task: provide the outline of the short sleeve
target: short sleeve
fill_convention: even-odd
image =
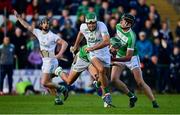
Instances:
[[[53,34],[53,37],[55,41],[56,42],[61,39],[61,37],[55,34]]]
[[[105,24],[101,22],[100,23],[100,31],[102,36],[109,35],[108,30]]]
[[[86,27],[86,23],[85,25],[84,23],[80,25],[80,32],[83,33],[84,33]]]
[[[133,50],[134,50],[136,38],[136,35],[133,33],[132,32],[130,38],[128,38],[128,47],[126,48]]]
[[[32,32],[38,39],[38,35],[41,31],[38,29],[33,29],[33,32]]]

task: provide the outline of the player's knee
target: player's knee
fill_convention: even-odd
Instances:
[[[98,70],[99,73],[104,73],[105,69],[104,71],[104,67],[99,67]]]
[[[42,86],[47,87],[47,82],[43,81],[41,81]]]
[[[68,80],[67,79],[66,83],[68,86],[72,84],[72,81]]]
[[[116,82],[116,78],[111,78],[111,83],[115,83]]]
[[[144,82],[138,82],[138,86],[141,88],[143,88],[145,84]]]

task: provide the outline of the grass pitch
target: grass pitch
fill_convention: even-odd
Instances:
[[[161,108],[157,109],[153,109],[152,106],[151,102],[143,95],[136,95],[138,96],[138,100],[135,107],[134,108],[130,108],[128,107],[129,99],[126,95],[114,95],[112,96],[113,100],[113,104],[117,107],[115,108],[103,108],[103,103],[101,99],[101,98],[96,95],[81,94],[77,94],[75,95],[70,95],[67,101],[64,102],[64,105],[54,105],[54,96],[40,96],[42,95],[37,96],[33,95],[29,96],[0,96],[0,114],[52,114],[50,113],[57,114],[140,114],[138,113],[145,114],[170,114],[168,113],[175,114],[180,113],[180,95],[156,95],[157,100]]]

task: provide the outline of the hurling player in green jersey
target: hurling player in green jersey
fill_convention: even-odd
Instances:
[[[90,62],[88,58],[89,58],[88,55],[89,55],[88,52],[85,51],[85,48],[87,48],[87,45],[85,45],[81,47],[79,51],[76,55],[74,59],[74,61],[71,68],[70,72],[68,75],[67,73],[63,71],[61,67],[56,68],[55,73],[57,75],[61,77],[63,81],[67,83],[67,85],[70,85],[75,82],[75,81],[80,75],[83,71],[88,70],[91,75],[93,78],[93,79],[97,80],[98,78],[98,74],[97,70]]]
[[[124,14],[121,18],[120,23],[116,25],[116,31],[117,33],[116,38],[119,39],[121,47],[117,48],[115,48],[111,47],[111,52],[115,52],[117,53],[114,59],[113,57],[112,60],[117,66],[113,66],[112,69],[111,78],[111,82],[119,89],[123,89],[124,92],[128,93],[128,90],[126,85],[124,83],[123,86],[121,82],[119,79],[120,76],[122,71],[124,68],[124,66],[127,66],[132,72],[134,76],[136,82],[139,87],[143,89],[143,90],[147,96],[151,101],[153,106],[153,108],[158,108],[159,106],[157,103],[153,94],[150,87],[144,82],[141,69],[140,66],[140,62],[139,58],[137,54],[137,50],[135,47],[136,36],[134,32],[132,31],[131,27],[133,26],[135,19],[135,17],[129,14]],[[134,100],[134,103],[130,103],[130,107],[134,107],[135,105],[135,101],[138,101],[136,100],[138,99]],[[128,95],[131,96],[131,94]]]

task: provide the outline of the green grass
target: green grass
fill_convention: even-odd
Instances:
[[[159,109],[153,109],[150,101],[143,95],[138,95],[138,101],[135,108],[128,108],[128,104],[129,100],[127,96],[123,95],[113,95],[113,104],[116,105],[116,108],[103,108],[103,104],[101,98],[95,95],[88,95],[83,94],[79,95],[70,95],[70,96],[67,101],[64,102],[64,105],[54,105],[54,97],[52,96],[0,96],[0,114],[19,114],[28,113],[35,114],[48,113],[48,114],[52,113],[57,114],[55,113],[62,114],[84,114],[82,113],[91,114],[130,114],[132,113],[137,114],[141,113],[142,114],[150,113],[155,114],[165,114],[172,113],[170,114],[180,113],[180,95],[156,95],[158,103],[159,103],[160,107]]]

